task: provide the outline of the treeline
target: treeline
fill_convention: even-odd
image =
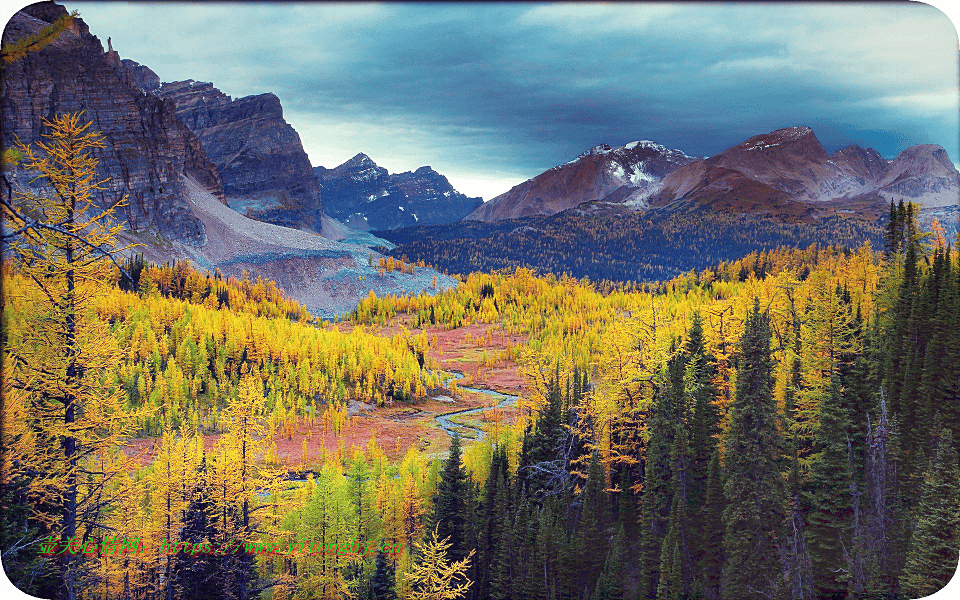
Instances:
[[[787,222],[778,219],[741,214],[735,215],[706,210],[633,212],[625,209],[607,208],[593,211],[570,210],[548,217],[532,217],[492,223],[468,222],[408,228],[376,233],[397,245],[395,249],[383,252],[396,257],[407,256],[451,273],[466,275],[472,272],[529,267],[540,273],[569,274],[576,278],[589,277],[593,281],[640,282],[663,281],[681,273],[735,259],[748,253],[782,246],[805,247],[828,239],[833,244],[855,248],[867,240],[877,249],[883,245],[883,228],[878,224],[852,218],[828,217],[811,223]]]

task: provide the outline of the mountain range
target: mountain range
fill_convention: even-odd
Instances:
[[[396,229],[409,226],[448,223],[458,221],[482,205],[482,198],[470,198],[455,190],[446,178],[427,165],[414,171],[392,174],[364,154],[360,153],[335,168],[315,167],[313,171],[320,180],[327,213],[350,226],[363,231]]]
[[[103,135],[107,146],[95,153],[105,185],[95,200],[105,207],[126,196],[128,202],[117,214],[126,223],[126,237],[157,263],[184,257],[206,268],[241,269],[276,281],[318,315],[342,314],[371,290],[381,293],[428,291],[455,283],[432,269],[417,269],[417,276],[396,272],[384,274],[373,266],[384,251],[460,271],[490,266],[486,261],[498,245],[509,251],[496,266],[549,264],[575,273],[587,260],[572,254],[560,260],[534,254],[586,251],[584,239],[597,246],[620,240],[594,257],[589,275],[652,278],[669,266],[675,273],[691,266],[666,254],[684,255],[683,242],[703,233],[701,217],[684,220],[676,215],[711,212],[713,249],[699,261],[727,260],[722,240],[729,214],[757,248],[807,241],[806,232],[792,229],[785,235],[781,223],[825,223],[820,232],[841,232],[845,243],[873,240],[890,201],[914,201],[924,208],[921,218],[940,217],[950,229],[956,226],[960,176],[941,146],[913,145],[891,160],[870,149],[852,145],[829,154],[809,127],[790,127],[758,135],[710,157],[699,158],[645,139],[614,148],[602,143],[487,202],[458,193],[445,177],[428,166],[393,175],[362,152],[335,168],[312,166],[276,95],[268,93],[234,99],[209,83],[189,79],[164,84],[148,66],[120,57],[108,39],[107,49],[80,18],[49,45],[5,66],[2,93],[3,146],[10,147],[17,138],[29,144],[41,138],[43,117],[81,109]],[[16,13],[3,32],[4,44],[35,34],[68,11],[54,2],[39,2]],[[0,181],[1,193],[38,185],[24,169],[5,169]],[[632,253],[656,247],[661,259],[647,257],[642,273],[630,265]],[[620,265],[615,273],[606,273],[601,266],[612,259]],[[657,222],[668,223],[684,236],[672,237]],[[868,226],[846,226],[850,218],[863,220]]]
[[[875,150],[852,145],[828,155],[810,127],[796,126],[757,135],[714,156],[700,160],[650,141],[633,142],[617,149],[602,144],[580,155],[574,160],[544,172],[488,202],[469,215],[466,220],[492,221],[535,215],[551,215],[588,202],[619,204],[638,210],[685,205],[793,219],[810,219],[838,213],[874,219],[882,214],[890,200],[912,201],[927,209],[956,208],[960,191],[960,175],[941,146],[919,145],[908,148],[892,160],[885,159]]]

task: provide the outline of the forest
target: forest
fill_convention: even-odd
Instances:
[[[516,264],[466,273],[457,287],[434,295],[376,297],[373,292],[339,323],[318,322],[271,282],[198,271],[186,263],[151,265],[120,244],[112,213],[90,200],[99,183],[89,150],[103,141],[77,114],[48,121],[50,133],[40,145],[21,147],[20,168],[37,171],[49,186],[4,200],[2,465],[0,538],[5,574],[22,590],[41,598],[138,599],[573,599],[919,598],[942,588],[957,569],[960,522],[960,253],[940,229],[920,230],[913,205],[891,206],[875,247],[856,236],[830,238],[842,245],[806,244],[735,250],[670,277],[642,277],[633,272],[539,272]],[[450,439],[443,452],[384,446],[374,434],[363,444],[307,453],[294,465],[278,456],[276,444],[304,424],[338,435],[352,427],[351,405],[373,416],[394,406],[420,407],[434,396],[460,403],[464,393],[437,359],[437,335],[483,324],[521,341],[502,353],[484,352],[481,366],[515,364],[526,384],[511,421],[481,440]],[[372,552],[302,550],[359,546],[371,542]]]
[[[394,249],[381,251],[405,260],[422,261],[440,269],[465,276],[472,272],[525,267],[556,275],[567,273],[577,278],[588,277],[593,281],[636,282],[662,281],[695,269],[702,269],[757,251],[774,249],[780,246],[805,247],[825,239],[854,249],[867,240],[878,250],[883,246],[883,227],[881,223],[840,215],[829,216],[810,222],[741,213],[727,213],[705,208],[663,209],[641,212],[599,203],[586,205],[550,216],[538,216],[494,222],[466,221],[443,225],[422,226],[375,232],[379,236],[397,245]]]

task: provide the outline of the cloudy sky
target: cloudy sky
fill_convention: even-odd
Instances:
[[[923,4],[552,4],[281,4],[99,3],[68,1],[106,45],[107,36],[122,56],[146,64],[165,81],[188,79],[208,81],[234,98],[271,91],[278,95],[313,164],[333,167],[362,151],[393,173],[431,164],[464,193],[490,198],[598,143],[621,144],[647,138],[696,156],[712,155],[755,134],[787,126],[810,125],[829,153],[852,143],[873,147],[889,159],[911,144],[934,143],[944,147],[954,162],[960,162],[957,33],[947,15]]]

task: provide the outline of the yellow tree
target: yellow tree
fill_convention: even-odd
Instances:
[[[406,582],[409,586],[409,590],[405,597],[408,600],[453,600],[464,597],[472,582],[466,575],[471,558],[475,551],[471,550],[463,560],[451,562],[448,557],[448,551],[451,546],[447,538],[438,541],[437,530],[433,530],[430,539],[416,545],[420,559],[405,576]]]
[[[24,496],[32,507],[46,507],[28,516],[44,535],[59,537],[61,547],[78,538],[88,541],[99,534],[101,510],[115,499],[104,493],[111,479],[124,469],[114,452],[129,433],[136,417],[125,410],[116,372],[120,355],[110,331],[97,314],[97,301],[107,293],[115,276],[118,226],[113,223],[114,207],[103,209],[93,204],[93,195],[104,186],[96,175],[97,162],[90,151],[105,147],[101,134],[91,131],[78,112],[42,121],[48,131],[34,149],[18,142],[22,168],[37,172],[44,191],[14,192],[12,200],[0,199],[6,230],[3,237],[17,273],[16,285],[4,286],[3,307],[15,307],[5,325],[3,385],[4,448],[3,485],[27,477]],[[78,564],[83,555],[61,552],[57,570],[62,586],[58,595],[74,598],[82,582],[78,581]]]

